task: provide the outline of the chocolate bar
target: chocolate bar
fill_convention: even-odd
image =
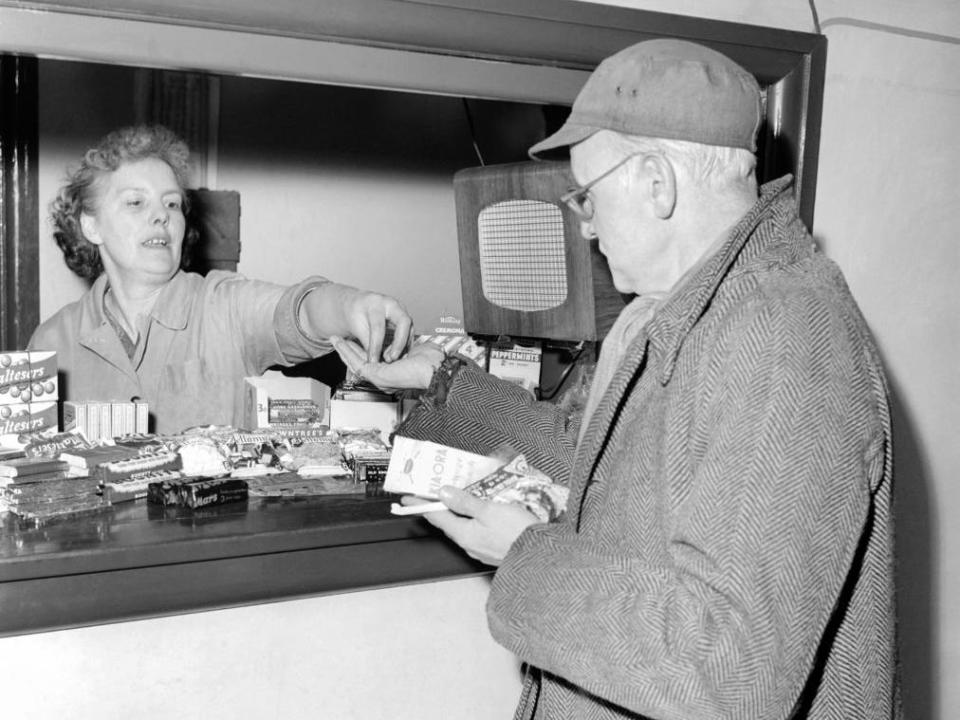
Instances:
[[[15,477],[0,477],[0,488],[4,488],[17,487],[29,485],[44,485],[51,482],[57,482],[75,479],[79,477],[69,472],[63,472],[60,471]]]
[[[170,451],[154,452],[102,463],[95,468],[94,475],[102,484],[121,481],[136,474],[150,471],[173,470],[180,470],[182,466],[181,456],[177,453]]]
[[[99,487],[101,493],[107,502],[111,504],[139,499],[148,497],[150,483],[176,482],[182,479],[182,473],[178,470],[151,470],[135,473],[123,480],[101,483]]]
[[[171,506],[175,505],[196,508],[244,500],[248,498],[248,486],[245,480],[233,478],[213,478],[204,477],[175,481],[155,482],[149,483],[147,498],[149,503]]]
[[[106,507],[104,500],[96,494],[62,501],[45,503],[41,502],[19,504],[10,506],[9,511],[24,519],[35,520],[43,520],[97,510]]]
[[[11,478],[54,472],[66,471],[69,467],[66,462],[57,459],[45,458],[29,458],[25,457],[6,460],[0,464],[0,477]]]
[[[68,432],[62,432],[50,436],[33,438],[28,441],[23,451],[27,457],[39,457],[56,458],[63,452],[79,448],[89,448],[93,445],[82,436],[76,433]]]
[[[60,458],[73,467],[92,469],[101,464],[127,458],[136,457],[139,453],[138,449],[117,445],[100,445],[88,448],[75,448],[61,453]]]
[[[66,477],[56,477],[37,482],[25,482],[0,485],[0,493],[7,497],[52,497],[72,495],[91,494],[96,491],[96,484],[86,478]]]

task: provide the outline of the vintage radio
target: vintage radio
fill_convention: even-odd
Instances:
[[[587,241],[580,235],[578,218],[558,200],[574,184],[567,162],[528,162],[467,168],[454,175],[464,322],[465,331],[474,335],[578,341],[601,341],[624,305],[624,297],[614,288],[606,261],[597,248],[597,240]]]

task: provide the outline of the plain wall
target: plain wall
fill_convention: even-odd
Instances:
[[[829,45],[814,233],[819,243],[841,266],[877,337],[887,367],[894,398],[900,618],[905,707],[909,719],[947,720],[960,703],[960,592],[960,526],[950,519],[960,514],[960,449],[952,436],[960,423],[956,361],[960,347],[958,285],[952,277],[960,266],[954,229],[960,222],[954,175],[960,156],[955,127],[960,116],[960,5],[953,0],[862,0],[821,2],[815,3]],[[314,617],[330,618],[322,648],[307,634],[282,635],[284,652],[302,660],[314,653],[355,658],[352,628],[362,623],[361,605],[387,614],[397,603],[425,598],[463,610],[446,630],[454,636],[449,655],[431,656],[430,619],[408,615],[382,643],[358,648],[370,666],[380,670],[383,657],[399,653],[411,675],[432,676],[434,692],[397,698],[373,683],[356,699],[356,717],[457,717],[443,711],[448,683],[488,678],[487,714],[475,709],[469,717],[508,717],[515,691],[512,664],[487,644],[480,607],[485,588],[471,580],[400,588],[172,618],[0,640],[0,687],[29,687],[27,668],[47,668],[65,642],[76,651],[54,667],[61,693],[40,705],[68,717],[112,717],[103,708],[122,708],[141,696],[139,669],[176,668],[182,660],[169,636],[183,629],[192,654],[220,672],[218,708],[205,707],[205,717],[244,717],[246,667],[257,654],[278,650],[258,637],[235,635],[237,617],[245,619],[248,628]],[[613,4],[805,31],[814,29],[808,0],[627,0]],[[333,697],[339,679],[335,674],[311,684],[303,677],[287,686],[276,717],[354,717],[336,712],[298,715],[299,697],[322,703]],[[100,668],[105,658],[112,661],[117,682],[91,715],[70,713],[69,693],[95,693],[87,664]],[[58,257],[41,249],[41,315],[47,316],[74,290],[62,290]],[[203,679],[180,672],[176,696],[203,699]],[[449,660],[462,652],[469,658],[470,675]],[[314,220],[302,220],[310,229],[325,222],[319,201]],[[14,699],[14,709],[36,707],[37,700]],[[317,271],[350,273],[326,262]],[[454,302],[456,292],[447,287],[441,304]],[[138,657],[146,650],[154,655],[148,667]],[[431,242],[451,230],[430,229]],[[195,643],[189,631],[202,632],[206,643]],[[449,251],[418,244],[425,254]],[[426,183],[411,190],[414,197],[426,192]],[[236,182],[250,170],[236,167]],[[228,163],[220,179],[235,172]],[[407,302],[413,307],[416,296],[411,289]]]
[[[493,642],[486,627],[484,605],[489,583],[485,576],[280,602],[0,639],[0,686],[3,717],[18,720],[404,720],[492,720],[511,717],[520,689],[520,668],[512,655]]]

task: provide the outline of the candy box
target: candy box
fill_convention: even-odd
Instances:
[[[0,405],[0,440],[12,439],[16,441],[17,436],[50,429],[58,429],[58,412],[57,401],[26,403]]]
[[[399,400],[391,394],[368,390],[347,390],[341,389],[334,392],[330,400],[329,423],[333,430],[364,428],[377,429],[385,443],[389,438],[400,419],[401,406]]]
[[[55,373],[54,376],[40,379],[5,385],[0,385],[0,405],[21,404],[40,402],[57,401],[59,394],[58,378]]]
[[[501,460],[426,441],[396,435],[394,442],[383,488],[387,492],[415,495],[435,500],[440,487],[448,485],[462,488],[486,476],[504,464]]]
[[[49,379],[57,379],[57,358],[56,351],[16,350],[14,351],[0,351],[0,389],[16,386],[20,387]]]
[[[269,427],[273,424],[289,422],[293,419],[312,418],[311,422],[325,423],[329,415],[330,387],[314,379],[305,377],[288,377],[277,371],[268,371],[260,377],[245,377],[244,420],[247,430]]]

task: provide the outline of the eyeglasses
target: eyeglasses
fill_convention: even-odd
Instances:
[[[592,200],[589,195],[589,190],[599,182],[612,174],[623,166],[634,157],[644,153],[636,152],[628,155],[608,170],[584,185],[572,189],[560,197],[560,201],[566,204],[581,221],[590,221],[594,215],[594,209]]]

